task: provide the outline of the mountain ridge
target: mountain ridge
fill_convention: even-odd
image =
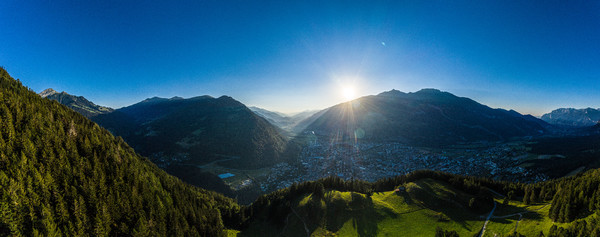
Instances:
[[[272,124],[288,132],[292,136],[299,130],[298,126],[306,119],[314,114],[319,112],[319,110],[308,110],[297,113],[290,115],[274,111],[269,110],[254,106],[249,107],[249,109],[256,114],[264,118]]]
[[[260,194],[258,185],[250,185],[241,190],[233,190],[218,177],[220,170],[213,167],[223,167],[229,169],[251,169],[264,168],[287,160],[289,156],[285,155],[287,139],[278,128],[249,110],[245,105],[229,96],[222,96],[215,98],[208,96],[199,96],[186,99],[178,99],[153,98],[116,110],[112,113],[97,116],[92,119],[116,135],[120,136],[141,154],[149,157],[151,161],[170,173],[191,184],[224,193],[231,197],[238,197],[239,202],[250,203]],[[207,164],[213,168],[206,168]]]
[[[450,93],[434,89],[424,89],[416,92],[406,93],[395,90],[384,92],[377,95],[366,96],[330,107],[323,115],[307,126],[306,130],[313,131],[318,135],[329,136],[336,134],[342,135],[346,139],[355,137],[360,128],[361,135],[360,139],[391,140],[405,141],[415,144],[428,145],[447,145],[457,141],[469,142],[482,140],[495,141],[509,139],[514,136],[534,136],[543,134],[546,130],[544,122],[531,116],[526,116],[502,109],[493,109],[469,98],[456,96]]]
[[[58,92],[51,88],[49,88],[39,93],[40,97],[48,99],[55,100],[64,105],[72,109],[89,118],[102,114],[110,113],[114,111],[114,109],[94,104],[94,103],[86,99],[85,97],[72,95],[65,92]]]
[[[572,108],[562,108],[556,109],[548,113],[541,116],[541,119],[551,124],[566,126],[582,127],[593,126],[600,121],[600,109],[589,108],[578,109]]]
[[[209,152],[196,153],[202,150],[213,150],[213,154],[241,157],[243,163],[245,154],[254,154],[250,157],[259,158],[263,155],[277,157],[285,140],[273,126],[262,118],[257,116],[241,103],[229,96],[222,96],[215,98],[208,96],[200,96],[187,99],[169,99],[154,97],[132,105],[118,109],[113,113],[95,117],[95,121],[117,134],[123,136],[125,140],[129,141],[143,153],[150,156],[159,152],[165,152],[173,155],[177,153],[177,146],[186,152],[192,152],[192,157],[190,161],[197,164],[207,163],[219,159]],[[203,156],[205,161],[193,160]],[[224,147],[215,150],[211,145]],[[164,137],[170,137],[166,140],[160,140]],[[234,152],[241,149],[245,152]],[[127,125],[119,127],[119,123]],[[167,149],[161,151],[158,147]],[[266,163],[272,163],[269,161],[262,161]]]

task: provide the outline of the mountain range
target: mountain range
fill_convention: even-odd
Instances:
[[[187,159],[196,164],[201,164],[218,160],[227,157],[236,159],[241,154],[250,154],[251,160],[267,157],[259,162],[271,164],[270,157],[278,157],[284,152],[285,134],[292,136],[303,132],[312,131],[318,135],[349,139],[385,140],[405,142],[413,144],[437,146],[464,142],[508,140],[513,137],[534,136],[542,135],[551,127],[548,123],[529,115],[522,115],[513,110],[493,109],[469,99],[434,89],[424,89],[413,93],[406,93],[395,90],[385,92],[372,96],[366,96],[319,111],[308,111],[291,116],[255,107],[248,107],[230,97],[213,98],[209,96],[202,96],[186,99],[175,97],[169,99],[156,97],[147,99],[139,103],[113,111],[109,109],[97,109],[90,117],[87,109],[80,113],[89,117],[115,134],[121,136],[140,152],[151,157],[166,156],[176,156],[180,159]],[[94,104],[82,97],[77,97],[64,93],[55,93],[51,88],[39,94],[54,99],[78,111],[82,108],[106,108]],[[243,157],[240,161],[246,165],[257,161],[247,163]],[[243,134],[232,136],[233,132]],[[240,152],[231,152],[239,148]]]
[[[118,109],[111,113],[99,115],[92,119],[116,135],[121,136],[139,152],[155,160],[170,163],[176,160],[192,165],[201,165],[220,160],[229,166],[244,167],[260,167],[271,164],[280,160],[285,148],[286,138],[280,134],[279,130],[264,119],[256,115],[244,105],[230,97],[226,96],[215,98],[208,96],[201,96],[188,99],[176,97],[170,99],[154,97],[130,106]]]
[[[252,106],[248,108],[258,115],[264,118],[272,124],[288,132],[293,133],[290,135],[294,135],[296,131],[302,131],[305,127],[303,121],[315,114],[319,112],[319,110],[311,110],[305,111],[291,115],[287,115],[282,113],[271,111],[257,107]]]
[[[234,164],[241,162],[245,165],[252,161],[245,161],[247,156],[257,159],[268,157],[261,161],[254,161],[254,163],[268,163],[281,153],[285,138],[280,135],[280,130],[265,121],[263,117],[271,119],[277,116],[283,120],[290,121],[299,120],[306,116],[302,114],[291,117],[263,110],[264,114],[259,113],[255,114],[241,103],[228,96],[216,98],[208,96],[200,96],[188,99],[177,97],[168,98],[152,97],[133,105],[114,110],[107,107],[97,105],[80,96],[71,95],[65,92],[59,93],[50,88],[38,93],[41,97],[55,100],[64,105],[95,121],[116,135],[121,136],[143,154],[161,161],[170,162],[169,157],[176,159],[183,159],[194,164],[203,164],[223,158],[238,160]],[[235,142],[232,138],[239,138]],[[273,123],[279,125],[283,123]]]
[[[216,98],[209,96],[200,96],[187,99],[179,97],[165,98],[153,97],[130,106],[104,113],[95,113],[88,117],[117,136],[121,137],[138,152],[169,173],[193,185],[222,193],[230,197],[236,197],[243,202],[250,202],[256,198],[260,192],[252,185],[241,191],[233,190],[214,173],[201,168],[206,165],[215,164],[231,168],[260,168],[272,165],[285,159],[284,154],[287,140],[285,132],[254,113],[241,103],[228,96]],[[64,93],[52,93],[52,89],[41,92],[40,96],[56,100],[85,115],[91,115],[85,110],[77,110],[85,105],[94,105],[82,97],[77,97]]]
[[[434,146],[483,141],[505,141],[514,137],[539,136],[548,133],[551,125],[530,115],[522,115],[513,110],[493,109],[469,99],[434,89],[425,89],[411,93],[392,90],[372,96],[366,96],[319,111],[310,111],[291,116],[255,107],[248,107],[228,96],[218,97],[202,96],[186,99],[175,97],[169,99],[156,97],[113,111],[95,114],[92,119],[116,135],[121,136],[139,152],[165,167],[173,162],[200,165],[215,162],[230,166],[262,167],[286,160],[284,156],[287,137],[306,132],[312,132],[319,136],[334,137],[341,140],[355,139],[377,141],[393,141],[423,146]],[[58,100],[69,106],[79,108],[69,101],[82,101],[98,107],[84,98],[71,96],[66,93],[54,93],[50,89],[41,93],[52,99],[59,95],[65,98],[80,98],[76,100]],[[296,151],[287,151],[292,158]]]
[[[546,132],[548,124],[530,115],[522,115],[514,111],[509,111],[501,109],[493,109],[467,98],[461,97],[434,89],[424,89],[413,93],[405,93],[395,90],[388,91],[374,96],[367,96],[331,107],[306,127],[305,131],[313,131],[318,135],[343,139],[359,139],[383,141],[398,141],[416,145],[435,146],[478,141],[498,141],[507,140],[513,137],[534,136],[542,135]]]
[[[302,149],[308,145],[302,135],[307,133],[326,137],[333,141],[354,141],[399,142],[417,146],[435,147],[463,143],[486,141],[505,141],[515,137],[546,135],[550,125],[535,117],[501,109],[493,109],[471,100],[433,89],[425,89],[414,93],[405,93],[395,90],[384,92],[378,95],[363,97],[319,111],[311,111],[291,116],[254,107],[249,108],[229,96],[218,97],[202,96],[185,99],[180,97],[166,98],[153,97],[132,105],[91,117],[95,122],[123,139],[140,153],[171,174],[197,186],[218,191],[232,197],[236,196],[245,201],[250,201],[260,192],[246,190],[240,195],[215,175],[227,172],[204,168],[208,165],[237,169],[252,169],[268,167],[281,162],[295,162]]]
[[[587,108],[583,109],[565,108],[560,108],[541,116],[541,119],[551,124],[566,126],[582,127],[593,126],[597,124],[600,120],[600,109]]]

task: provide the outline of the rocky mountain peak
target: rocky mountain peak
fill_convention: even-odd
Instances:
[[[43,98],[45,98],[52,95],[57,94],[58,94],[58,92],[51,88],[49,88],[39,93],[39,95]]]
[[[395,89],[391,89],[393,90],[383,92],[379,94],[378,95],[378,96],[389,97],[394,97],[406,95],[406,93],[400,91]]]

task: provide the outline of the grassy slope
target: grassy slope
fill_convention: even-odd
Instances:
[[[434,236],[436,227],[440,227],[446,230],[456,230],[460,236],[475,236],[483,226],[485,213],[474,213],[468,209],[468,201],[472,196],[457,190],[442,182],[429,179],[425,179],[406,184],[407,191],[399,195],[392,191],[387,192],[375,193],[370,197],[363,194],[346,192],[328,191],[323,199],[319,201],[311,195],[306,195],[298,198],[292,205],[300,217],[291,212],[287,218],[287,226],[283,229],[277,229],[271,224],[267,222],[255,222],[247,229],[237,235],[242,236],[306,236],[303,220],[307,225],[311,236]],[[547,213],[550,206],[543,203],[528,205],[513,201],[508,205],[501,205],[501,200],[497,198],[498,206],[493,216],[507,215],[527,211],[531,212],[523,214],[523,218],[519,223],[518,232],[528,235],[537,235],[542,229],[546,235],[548,230],[554,223],[547,217]],[[493,236],[497,234],[504,237],[513,231],[519,216],[512,216],[503,218],[491,218],[484,236]],[[320,217],[314,218],[314,212],[320,213]]]
[[[554,222],[547,216],[551,206],[546,203],[538,203],[531,205],[525,205],[521,202],[511,202],[509,206],[499,205],[497,211],[495,212],[495,216],[501,216],[521,212],[525,210],[530,212],[524,213],[522,219],[518,222],[517,232],[526,236],[537,236],[540,232],[543,232],[545,236],[548,235],[548,230],[554,225],[566,228],[571,224],[569,223],[562,223]],[[485,236],[494,236],[494,234],[498,234],[498,236],[504,236],[514,231],[519,215],[502,218],[492,218],[488,224]],[[597,214],[593,214],[581,220],[590,220],[597,217]],[[497,202],[501,203],[501,200],[496,200]]]

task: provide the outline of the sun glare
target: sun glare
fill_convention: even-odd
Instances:
[[[347,87],[342,88],[342,93],[343,97],[347,100],[351,100],[355,98],[355,92],[354,88],[350,86],[345,86]]]

